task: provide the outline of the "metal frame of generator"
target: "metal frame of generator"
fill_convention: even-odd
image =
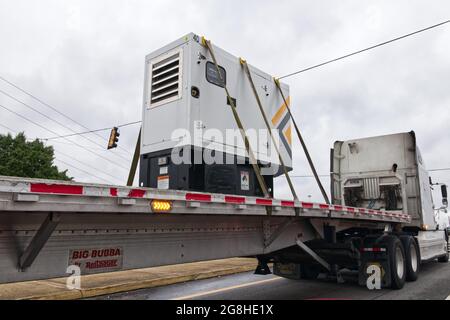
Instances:
[[[230,136],[226,136],[227,130],[238,129],[232,113],[230,103],[224,91],[226,85],[246,130],[267,130],[252,89],[238,57],[232,55],[221,49],[213,46],[220,72],[214,63],[210,54],[197,35],[192,33],[146,56],[142,135],[140,150],[140,186],[162,189],[189,190],[252,196],[258,196],[262,194],[241,137],[236,135],[230,142]],[[249,65],[256,90],[273,129],[277,129],[278,148],[287,171],[292,170],[291,121],[285,101],[271,76]],[[255,146],[255,140],[251,141],[251,147],[260,167],[279,166],[279,170],[270,175],[263,175],[268,188],[273,190],[273,178],[283,173],[278,155],[274,150],[270,135],[259,135]],[[183,156],[191,162],[186,164],[174,164],[170,157],[174,148]],[[205,150],[213,153],[215,159],[224,159],[212,164],[205,164],[202,156]],[[279,84],[288,104],[289,102],[289,87],[284,84]],[[223,140],[216,139],[214,132],[223,136]],[[231,156],[234,164],[228,164]],[[199,164],[195,159],[203,159]]]

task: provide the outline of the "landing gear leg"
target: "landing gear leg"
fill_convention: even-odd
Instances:
[[[265,258],[261,257],[257,257],[258,261],[258,265],[254,273],[254,274],[259,275],[267,275],[272,274],[272,273],[267,263],[268,263],[268,260]]]

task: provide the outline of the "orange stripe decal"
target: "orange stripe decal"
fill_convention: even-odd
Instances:
[[[278,110],[272,119],[272,123],[274,126],[279,122],[287,108],[286,104],[284,102],[283,104]],[[289,107],[290,103],[290,97],[287,97],[286,101]]]
[[[285,136],[290,146],[291,145],[292,145],[291,129],[291,127],[290,125],[284,133]]]

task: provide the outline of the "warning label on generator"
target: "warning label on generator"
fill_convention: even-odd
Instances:
[[[84,249],[74,249],[69,251],[69,259],[68,264],[69,266],[74,265],[80,267],[82,275],[83,274],[121,270],[123,265],[123,247],[114,247],[112,248],[106,248]]]
[[[241,171],[241,190],[245,191],[249,191],[250,190],[249,173],[248,171]]]
[[[157,187],[158,189],[167,190],[169,189],[169,176],[165,175],[167,176],[159,176],[157,179]]]

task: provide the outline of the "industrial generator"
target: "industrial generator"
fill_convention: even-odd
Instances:
[[[140,156],[140,186],[162,189],[187,190],[261,197],[262,193],[231,109],[230,99],[225,92],[227,88],[248,136],[255,139],[249,139],[251,148],[260,168],[265,168],[263,175],[266,184],[273,196],[273,179],[283,173],[279,157],[275,150],[268,130],[258,106],[255,94],[243,69],[240,59],[213,45],[217,63],[215,64],[207,48],[203,45],[200,37],[191,33],[145,57],[145,77]],[[282,159],[287,171],[292,171],[291,119],[288,111],[290,99],[288,86],[281,83],[279,89],[271,76],[249,65],[256,91],[267,116]]]

